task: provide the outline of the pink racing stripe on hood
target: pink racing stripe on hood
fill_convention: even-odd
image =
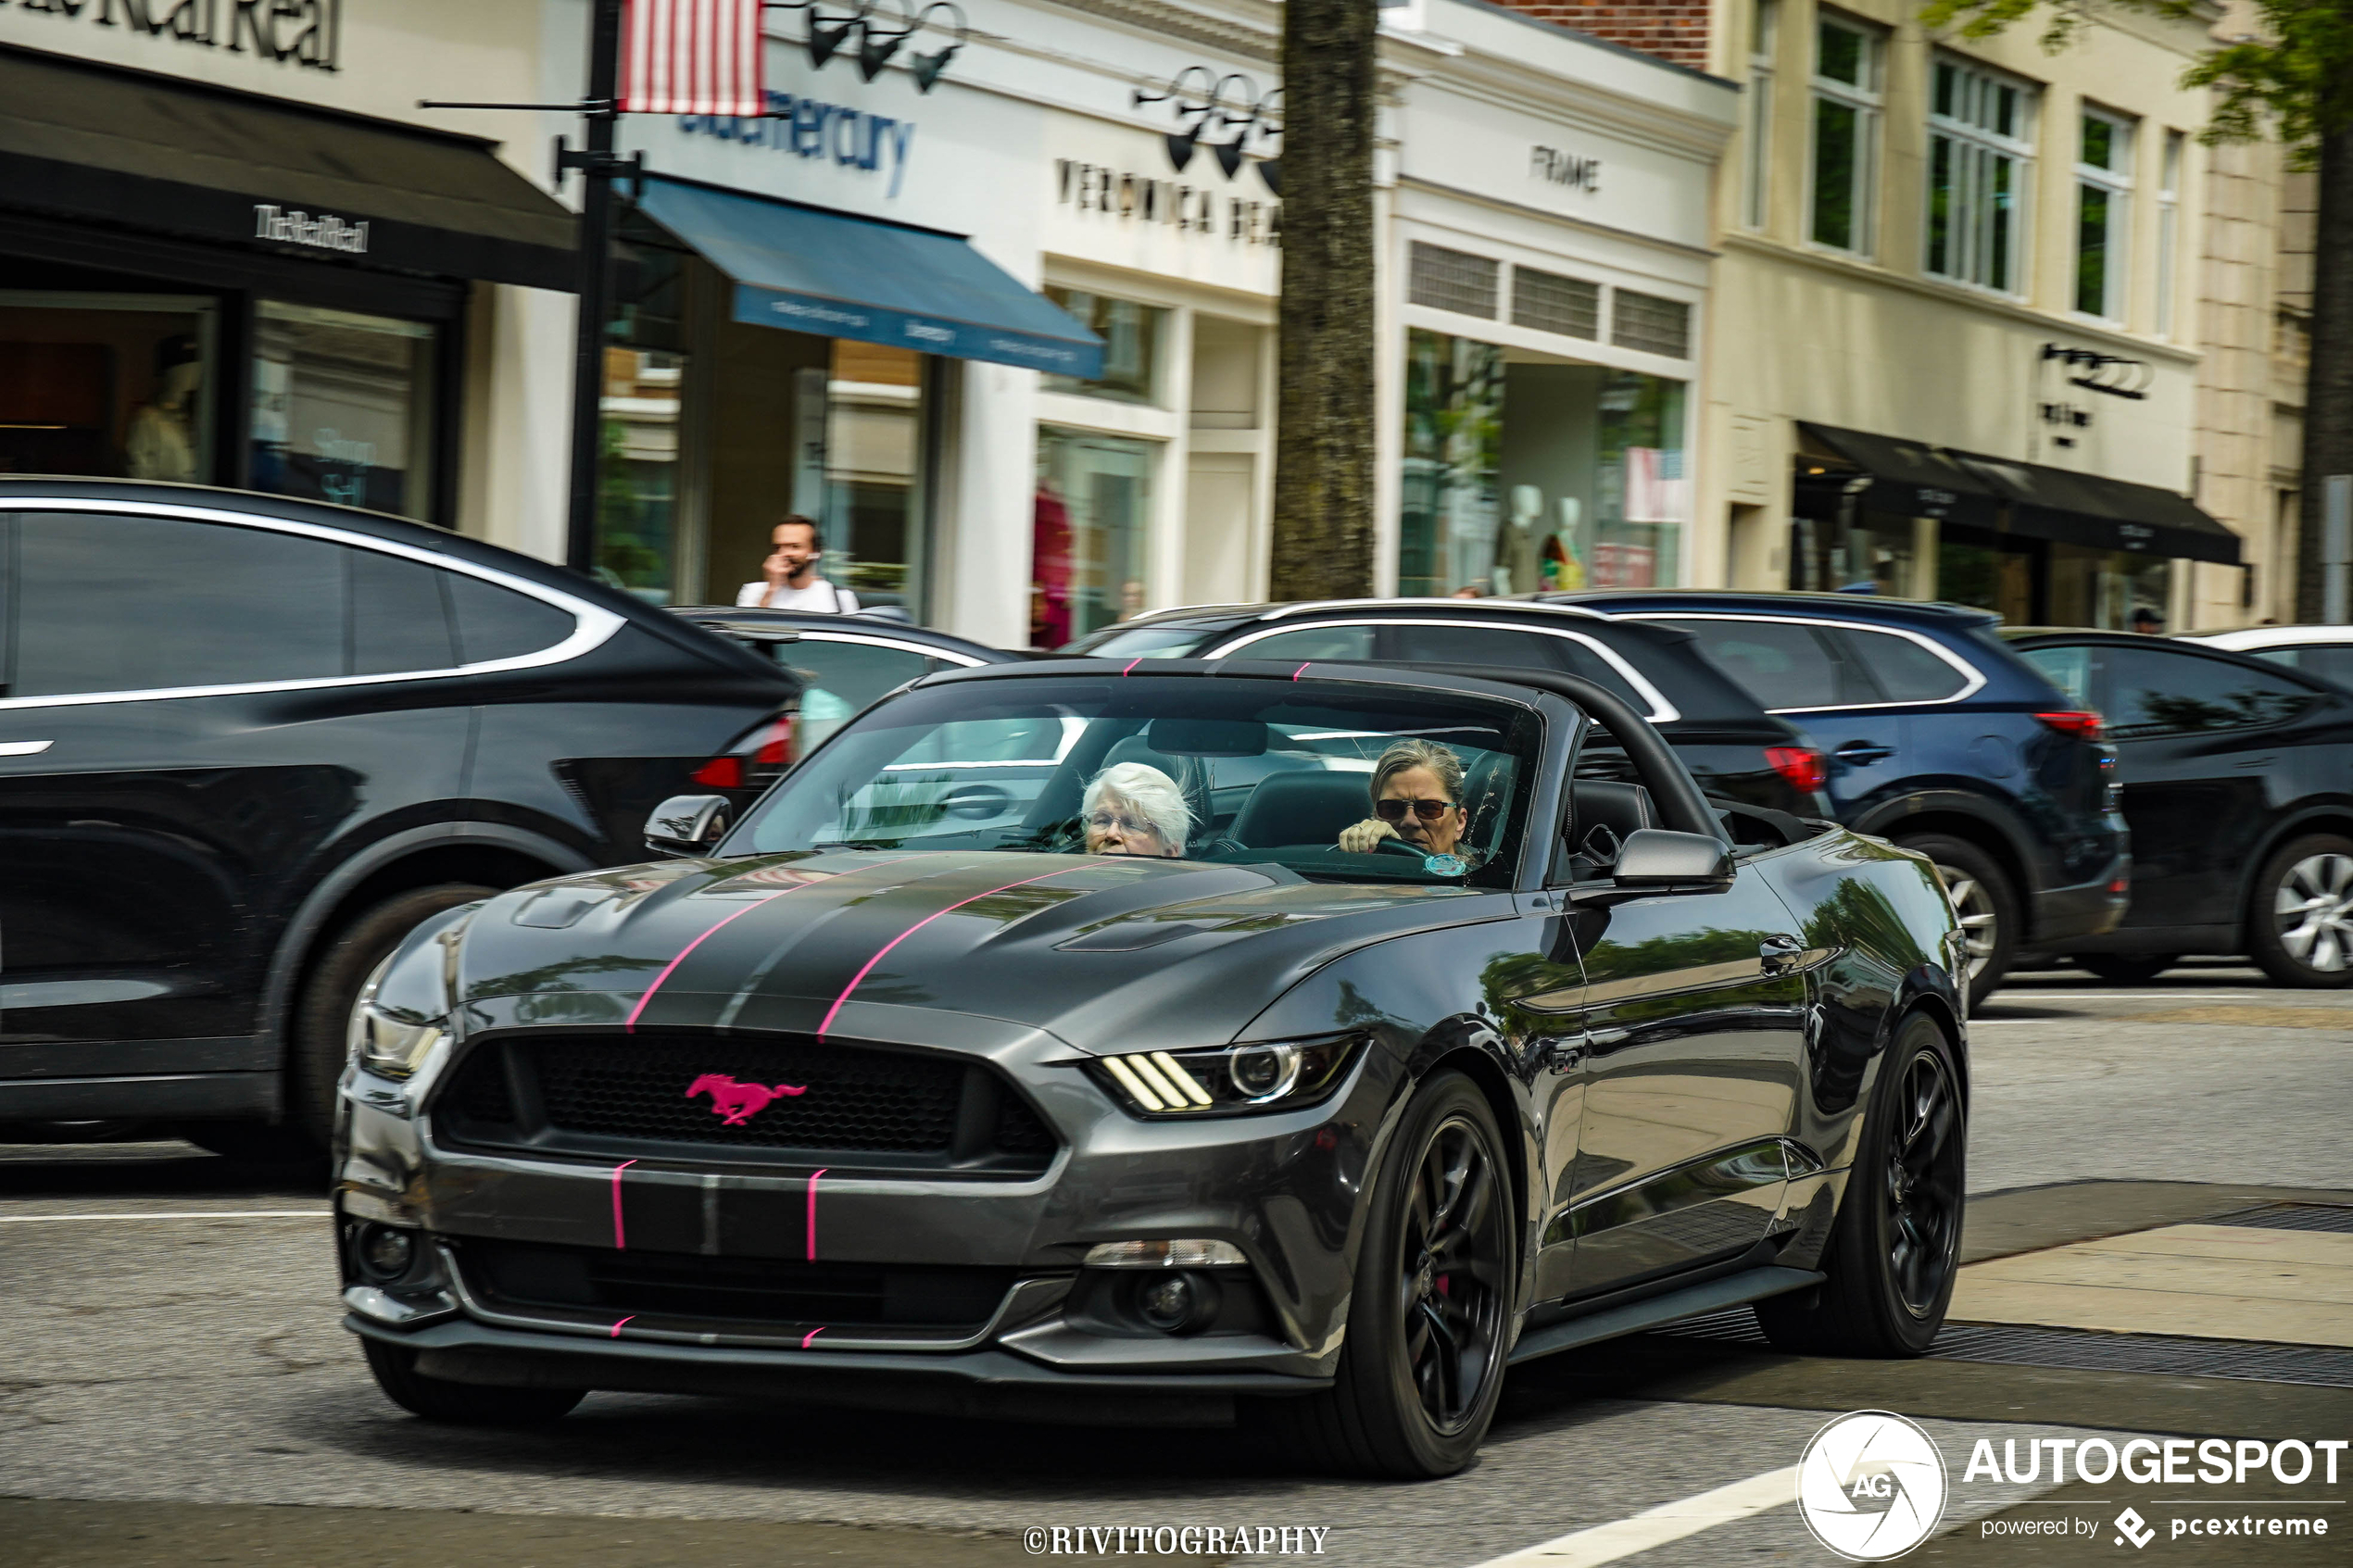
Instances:
[[[877,951],[857,972],[831,1005],[816,1031],[816,1037],[824,1039],[842,1007],[875,967],[899,945],[934,921],[980,899],[1083,868],[1064,867],[1039,875],[1007,884],[970,897],[945,907],[913,924]]]
[[[769,903],[809,886],[829,884],[844,876],[855,874],[855,871],[819,876],[765,896],[729,913],[691,941],[659,972],[633,1008],[624,1022],[624,1032],[634,1033],[639,1020],[655,993],[689,955],[717,932],[737,919]],[[912,857],[900,857],[855,869],[859,871],[874,869]]]

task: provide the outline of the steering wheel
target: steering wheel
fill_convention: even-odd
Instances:
[[[1410,857],[1419,861],[1427,859],[1431,851],[1412,845],[1400,836],[1390,835],[1378,840],[1374,847],[1374,853],[1392,853]]]

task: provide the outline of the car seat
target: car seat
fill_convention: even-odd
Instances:
[[[1243,847],[1261,848],[1303,845],[1335,846],[1342,829],[1370,815],[1368,774],[1319,769],[1277,772],[1258,783],[1236,817],[1230,837]]]
[[[1659,820],[1648,790],[1640,784],[1618,781],[1578,779],[1571,784],[1571,820],[1566,846],[1597,871],[1615,864],[1625,839],[1637,830],[1659,826]]]

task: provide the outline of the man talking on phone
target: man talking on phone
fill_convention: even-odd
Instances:
[[[765,608],[846,614],[856,614],[861,608],[855,595],[817,575],[817,566],[823,553],[823,537],[814,521],[797,514],[782,519],[772,531],[772,551],[762,563],[763,579],[742,585],[735,604],[739,608]]]

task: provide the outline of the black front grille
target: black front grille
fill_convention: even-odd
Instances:
[[[535,1311],[635,1317],[642,1329],[672,1322],[686,1327],[706,1323],[795,1330],[814,1327],[977,1332],[992,1316],[1017,1277],[1012,1270],[974,1267],[921,1267],[776,1261],[524,1244],[466,1238],[457,1244],[470,1291],[487,1306],[528,1315]]]
[[[588,1155],[711,1157],[763,1165],[818,1163],[1016,1174],[1045,1170],[1058,1144],[1050,1127],[994,1069],[968,1059],[822,1043],[812,1039],[697,1035],[534,1035],[478,1047],[466,1058],[436,1101],[437,1125],[453,1143]]]

